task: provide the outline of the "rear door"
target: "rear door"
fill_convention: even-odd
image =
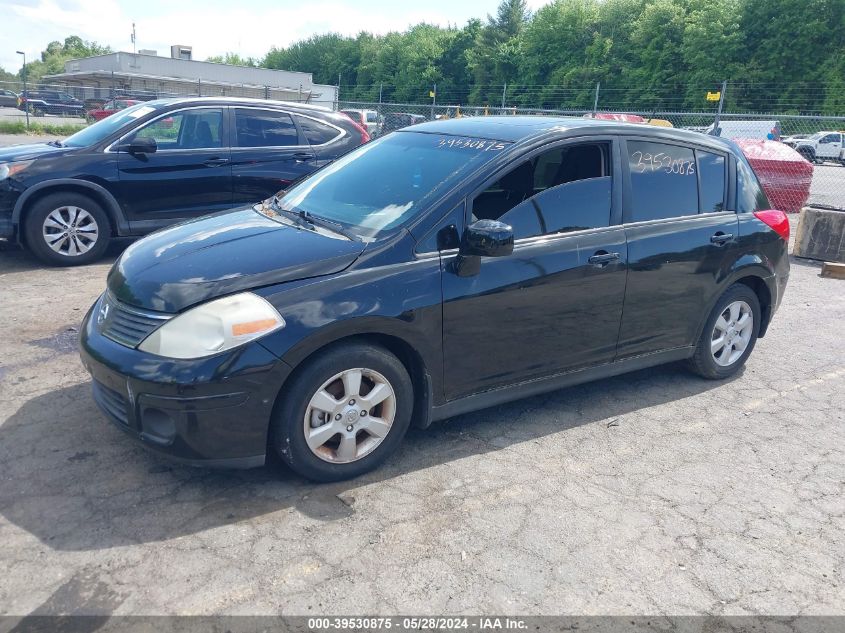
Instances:
[[[226,209],[232,207],[232,177],[226,121],[226,109],[222,107],[195,107],[166,113],[148,122],[122,139],[125,142],[137,137],[155,138],[158,149],[155,153],[135,155],[122,151],[118,153],[119,182],[117,190],[118,200],[128,216],[133,230],[148,230],[171,223],[175,219],[192,217]]]
[[[291,113],[280,109],[252,107],[234,107],[232,112],[233,123],[231,129],[233,196],[234,203],[253,203],[267,198],[287,187],[297,179],[315,169],[316,157],[307,140],[296,124]]]
[[[623,162],[626,190],[624,216],[628,248],[628,274],[617,358],[621,359],[692,345],[705,308],[712,300],[719,283],[738,253],[738,223],[736,213],[727,209],[730,161],[726,153],[664,141],[657,142],[644,138],[628,138],[623,144]]]
[[[480,219],[497,219],[514,227],[515,249],[509,257],[481,257],[477,274],[461,275],[457,266],[457,252],[442,257],[445,396],[450,399],[521,381],[612,361],[615,355],[625,287],[626,249],[624,230],[619,226],[621,187],[615,175],[619,172],[614,139],[607,137],[559,144],[519,160],[517,164],[492,178],[468,201],[470,223]]]
[[[307,141],[314,156],[315,167],[321,167],[331,162],[340,155],[351,149],[352,145],[347,142],[340,142],[347,140],[348,132],[329,122],[318,118],[303,114],[297,114],[295,118],[302,134]]]

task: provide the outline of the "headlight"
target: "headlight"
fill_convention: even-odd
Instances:
[[[0,181],[4,180],[11,177],[24,170],[31,165],[33,161],[21,161],[5,163],[0,163]]]
[[[266,300],[250,292],[214,300],[196,307],[169,321],[149,336],[138,346],[140,350],[161,356],[179,359],[193,359],[212,355],[242,345],[285,326],[285,321]]]

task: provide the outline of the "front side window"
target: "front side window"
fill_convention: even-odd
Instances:
[[[236,108],[235,116],[236,143],[238,147],[283,147],[300,145],[298,131],[290,115],[284,112],[269,110],[261,110],[242,108]]]
[[[329,142],[341,134],[339,129],[322,122],[303,116],[297,116],[298,122],[301,129],[306,138],[311,145],[322,145]]]
[[[627,144],[628,162],[631,182],[630,221],[636,222],[694,215],[698,213],[698,189],[695,157],[692,149],[686,147],[646,141],[629,140]]]
[[[605,142],[557,147],[520,163],[475,197],[473,201],[471,221],[490,219],[501,221],[513,227],[515,239],[608,226],[610,222],[611,200],[610,145]]]
[[[134,134],[133,138],[151,138],[155,140],[159,151],[174,150],[219,148],[223,146],[222,137],[222,129],[223,113],[222,109],[197,109],[181,111],[158,119],[143,127]]]

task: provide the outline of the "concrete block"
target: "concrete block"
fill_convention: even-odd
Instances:
[[[823,209],[812,207],[806,207],[801,211],[796,233],[793,251],[794,256],[832,262],[845,263],[845,211]]]

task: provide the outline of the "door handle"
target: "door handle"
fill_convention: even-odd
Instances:
[[[733,239],[733,234],[719,232],[710,237],[710,242],[719,246],[723,245]]]
[[[608,253],[600,251],[588,258],[588,262],[593,266],[601,268],[614,261],[618,261],[620,258],[620,253]]]
[[[229,159],[220,157],[215,157],[209,159],[204,162],[205,165],[211,167],[217,166],[221,166],[229,162]]]
[[[309,160],[313,160],[315,158],[315,154],[306,152],[297,152],[292,155],[292,157],[297,163],[305,162]]]

